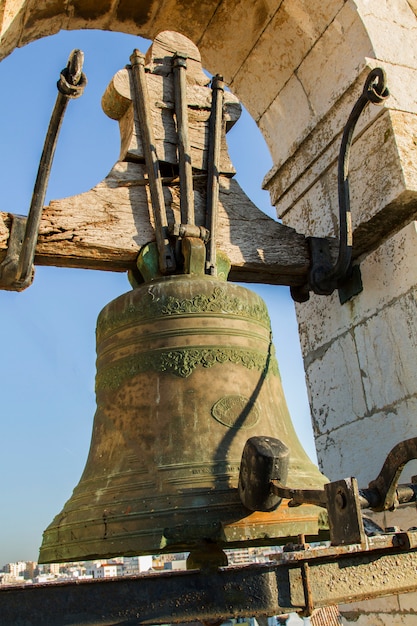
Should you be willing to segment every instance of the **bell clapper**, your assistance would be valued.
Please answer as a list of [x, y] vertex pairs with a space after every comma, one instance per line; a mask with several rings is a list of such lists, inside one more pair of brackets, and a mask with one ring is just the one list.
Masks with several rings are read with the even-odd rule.
[[198, 569], [202, 571], [211, 571], [228, 565], [228, 559], [226, 553], [214, 542], [206, 541], [199, 546], [191, 550], [186, 562], [187, 570]]

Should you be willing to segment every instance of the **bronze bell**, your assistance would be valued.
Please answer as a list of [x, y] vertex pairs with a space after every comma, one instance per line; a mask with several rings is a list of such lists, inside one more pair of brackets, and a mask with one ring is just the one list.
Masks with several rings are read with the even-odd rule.
[[321, 487], [326, 480], [307, 456], [296, 435], [287, 409], [271, 338], [270, 322], [265, 303], [258, 295], [240, 286], [205, 275], [186, 274], [158, 278], [145, 283], [111, 302], [100, 312], [97, 325], [97, 369], [96, 384], [97, 406], [89, 455], [81, 480], [61, 512], [45, 531], [39, 562], [57, 562], [115, 556], [193, 550], [208, 540], [222, 547], [281, 543], [287, 537], [318, 534], [321, 510], [311, 505], [289, 508], [284, 500], [274, 512], [252, 513], [242, 505], [238, 493], [239, 465], [246, 440], [255, 435], [277, 437], [290, 448], [289, 482], [293, 488]]

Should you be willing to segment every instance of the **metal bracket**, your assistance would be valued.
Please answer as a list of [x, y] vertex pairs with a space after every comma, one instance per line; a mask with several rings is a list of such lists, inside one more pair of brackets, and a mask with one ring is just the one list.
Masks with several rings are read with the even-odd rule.
[[26, 229], [27, 218], [18, 216], [14, 216], [10, 214], [11, 222], [10, 234], [6, 254], [3, 260], [0, 264], [0, 289], [17, 291], [21, 291], [28, 287], [33, 281], [34, 271], [27, 275], [24, 281], [18, 281], [18, 264]]
[[354, 477], [341, 480], [329, 483], [324, 486], [328, 505], [327, 508], [329, 518], [330, 534], [331, 544], [335, 546], [341, 545], [358, 544], [365, 548], [366, 544], [366, 538], [361, 511], [358, 483]]

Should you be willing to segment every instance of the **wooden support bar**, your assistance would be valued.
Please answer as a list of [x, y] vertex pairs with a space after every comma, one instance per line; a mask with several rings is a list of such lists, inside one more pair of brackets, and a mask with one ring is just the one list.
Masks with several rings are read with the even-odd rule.
[[[35, 264], [115, 271], [126, 271], [135, 267], [136, 258], [142, 245], [155, 240], [153, 217], [150, 211], [145, 164], [118, 162], [103, 182], [85, 193], [54, 201], [44, 208], [36, 251]], [[296, 286], [305, 283], [310, 263], [309, 249], [304, 236], [268, 217], [253, 204], [234, 179], [221, 175], [218, 211], [217, 247], [229, 256], [232, 266], [230, 280], [238, 282], [253, 282]], [[194, 179], [195, 215], [197, 225], [205, 225], [206, 195], [206, 178], [198, 174]], [[170, 223], [180, 223], [180, 191], [178, 185], [163, 186], [164, 197]], [[9, 213], [0, 213], [0, 260], [5, 256], [11, 220]]]

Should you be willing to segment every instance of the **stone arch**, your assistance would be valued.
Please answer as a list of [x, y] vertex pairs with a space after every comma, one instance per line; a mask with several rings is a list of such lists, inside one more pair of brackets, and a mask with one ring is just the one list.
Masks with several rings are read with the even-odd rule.
[[5, 0], [0, 15], [1, 24], [0, 57], [4, 57], [14, 49], [41, 37], [53, 34], [62, 29], [70, 30], [87, 28], [117, 31], [138, 35], [151, 39], [163, 29], [177, 30], [191, 39], [199, 46], [205, 66], [211, 71], [223, 73], [225, 80], [242, 101], [261, 128], [276, 164], [286, 159], [300, 140], [306, 135], [357, 74], [366, 56], [372, 56], [372, 45], [354, 0], [290, 0], [234, 1], [230, 0], [182, 3], [175, 0], [140, 0], [97, 0]]

